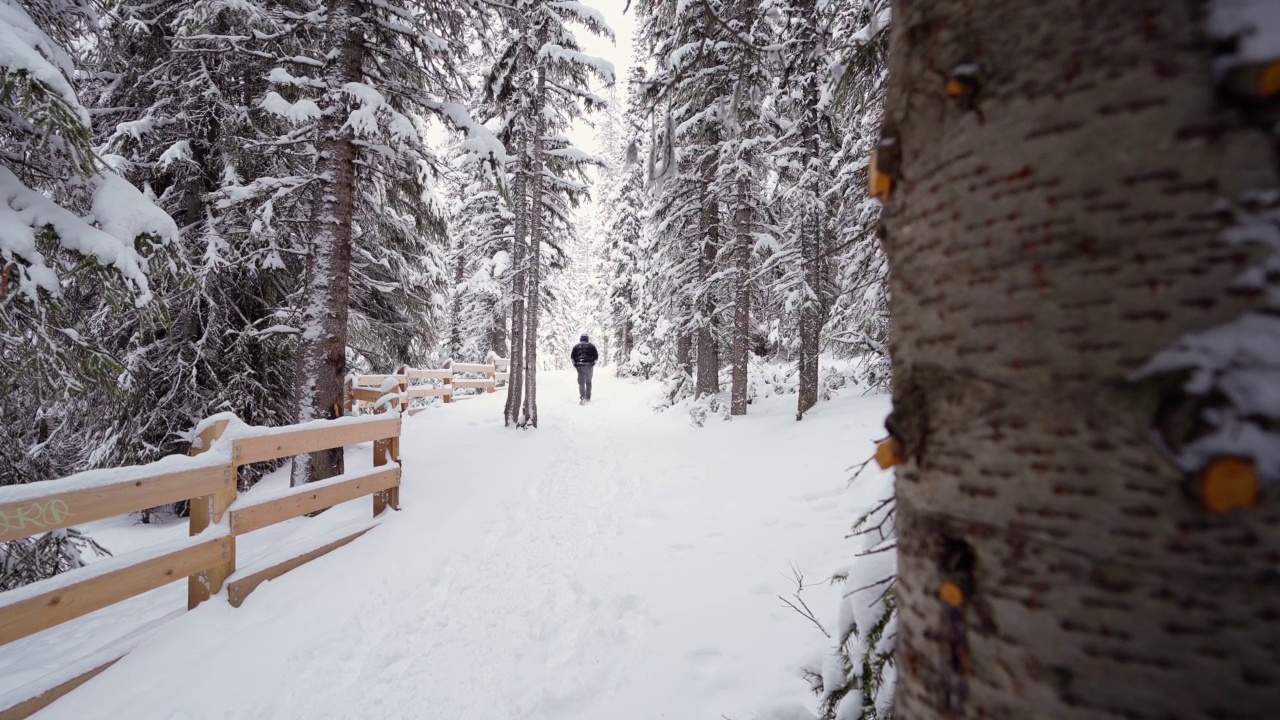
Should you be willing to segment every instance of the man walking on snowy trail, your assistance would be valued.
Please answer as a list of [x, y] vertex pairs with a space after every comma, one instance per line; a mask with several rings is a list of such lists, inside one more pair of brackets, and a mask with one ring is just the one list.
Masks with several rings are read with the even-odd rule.
[[598, 352], [596, 348], [589, 340], [588, 334], [580, 336], [580, 342], [572, 348], [571, 359], [577, 371], [580, 397], [580, 404], [585, 404], [591, 401], [592, 380], [594, 365], [598, 359]]

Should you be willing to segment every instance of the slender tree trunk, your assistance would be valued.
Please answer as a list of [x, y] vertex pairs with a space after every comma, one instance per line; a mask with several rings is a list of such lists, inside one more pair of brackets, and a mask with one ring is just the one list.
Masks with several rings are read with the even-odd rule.
[[[822, 275], [820, 261], [826, 224], [822, 208], [806, 207], [801, 210], [806, 216], [800, 239], [800, 258], [804, 280], [804, 297], [800, 306], [799, 329], [798, 386], [797, 420], [801, 419], [818, 401], [820, 337], [824, 313], [821, 303]], [[818, 25], [821, 21], [815, 0], [802, 0], [799, 10], [803, 13], [804, 25], [797, 51], [803, 54], [808, 65], [803, 87], [804, 115], [801, 120], [802, 144], [805, 152], [802, 182], [804, 186], [801, 195], [807, 202], [819, 203], [825, 188], [817, 187], [819, 177], [825, 174], [821, 166], [825, 161], [821, 154], [820, 96], [817, 79], [821, 63], [826, 62], [819, 47]]]
[[463, 341], [462, 314], [462, 293], [460, 289], [465, 277], [465, 268], [466, 260], [464, 248], [456, 248], [456, 253], [454, 273], [454, 288], [451, 311], [450, 350], [450, 358], [456, 360], [460, 359]]
[[692, 335], [686, 330], [682, 328], [677, 331], [678, 333], [676, 343], [675, 356], [676, 364], [688, 377], [692, 378], [694, 374], [693, 355], [693, 348]]
[[[1182, 335], [1232, 320], [1263, 299], [1229, 289], [1251, 257], [1222, 238], [1232, 220], [1214, 209], [1247, 191], [1280, 188], [1270, 128], [1256, 129], [1214, 94], [1214, 45], [1204, 32], [1205, 1], [1137, 0], [1084, 5], [1074, 0], [896, 0], [893, 9], [890, 76], [880, 167], [896, 179], [882, 222], [892, 270], [894, 413], [891, 424], [905, 451], [896, 486], [899, 553], [896, 716], [916, 720], [963, 718], [1271, 718], [1280, 704], [1280, 494], [1272, 493], [1256, 508], [1214, 516], [1186, 488], [1188, 479], [1152, 441], [1157, 409], [1179, 387], [1132, 382], [1131, 373]], [[943, 72], [977, 70], [945, 92]]]
[[[329, 108], [319, 125], [319, 184], [313, 223], [313, 241], [308, 262], [307, 285], [303, 295], [303, 330], [298, 369], [298, 422], [341, 416], [344, 401], [350, 269], [355, 197], [357, 147], [346, 125], [349, 104], [341, 88], [347, 83], [362, 79], [362, 50], [352, 0], [338, 0], [329, 7], [325, 33], [336, 48], [325, 71]], [[294, 486], [342, 474], [344, 467], [342, 448], [295, 457], [290, 482]]]
[[619, 367], [623, 363], [629, 361], [634, 349], [634, 324], [630, 317], [623, 321], [622, 334], [622, 358], [619, 362]]
[[719, 390], [719, 361], [713, 324], [716, 307], [710, 281], [714, 269], [719, 246], [719, 205], [712, 187], [716, 177], [715, 149], [719, 136], [708, 143], [712, 149], [703, 169], [702, 210], [700, 218], [701, 233], [699, 249], [697, 315], [699, 319], [697, 326], [697, 366], [696, 397], [718, 394]]
[[738, 178], [736, 190], [737, 196], [734, 221], [735, 243], [734, 248], [735, 270], [734, 327], [731, 351], [732, 380], [731, 397], [731, 415], [745, 415], [747, 411], [748, 364], [750, 341], [750, 316], [752, 233], [750, 195], [752, 188], [746, 178]]
[[811, 210], [805, 233], [801, 240], [801, 261], [804, 265], [804, 299], [800, 308], [798, 373], [799, 377], [797, 421], [817, 403], [820, 378], [820, 339], [827, 312], [822, 299], [822, 271], [821, 260], [823, 231], [825, 224], [819, 212]]
[[501, 357], [507, 357], [509, 350], [507, 340], [507, 328], [508, 318], [503, 304], [500, 304], [494, 308], [494, 321], [489, 333], [489, 343], [492, 350]]
[[529, 184], [530, 208], [529, 212], [530, 244], [528, 317], [526, 343], [526, 389], [524, 411], [524, 422], [537, 428], [537, 410], [536, 387], [538, 331], [540, 303], [540, 253], [543, 228], [543, 150], [545, 130], [545, 120], [542, 112], [546, 96], [545, 71], [539, 70], [536, 75], [537, 88], [533, 113], [536, 118], [530, 163], [531, 169]]
[[528, 163], [524, 137], [517, 137], [518, 164], [513, 180], [512, 196], [513, 204], [513, 236], [511, 257], [512, 279], [511, 302], [511, 352], [507, 398], [504, 415], [504, 425], [510, 426], [519, 424], [524, 384], [525, 318], [525, 303], [527, 284], [526, 230], [528, 217], [527, 204]]

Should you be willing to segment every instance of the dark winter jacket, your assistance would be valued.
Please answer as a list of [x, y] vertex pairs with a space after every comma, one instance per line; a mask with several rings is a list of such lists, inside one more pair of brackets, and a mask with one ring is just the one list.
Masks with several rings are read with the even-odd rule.
[[598, 359], [598, 352], [595, 346], [589, 342], [581, 342], [573, 347], [571, 354], [571, 359], [575, 367], [580, 367], [586, 365], [592, 365], [596, 363]]

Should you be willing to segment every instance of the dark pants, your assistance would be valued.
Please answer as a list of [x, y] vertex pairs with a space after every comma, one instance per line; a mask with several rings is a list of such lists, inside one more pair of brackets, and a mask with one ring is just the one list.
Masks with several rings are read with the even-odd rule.
[[592, 381], [594, 366], [593, 364], [576, 366], [578, 376], [578, 380], [580, 399], [591, 400], [592, 385]]

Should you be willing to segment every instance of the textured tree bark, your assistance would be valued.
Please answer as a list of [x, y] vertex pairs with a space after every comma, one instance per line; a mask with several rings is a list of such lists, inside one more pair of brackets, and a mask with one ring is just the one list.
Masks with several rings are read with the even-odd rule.
[[493, 324], [489, 333], [489, 342], [491, 349], [501, 357], [507, 357], [509, 351], [507, 341], [507, 327], [508, 320], [506, 312], [503, 305], [499, 304], [495, 309], [495, 319]]
[[513, 234], [511, 258], [512, 285], [511, 296], [511, 353], [508, 383], [508, 393], [504, 413], [504, 426], [519, 425], [524, 383], [524, 349], [525, 300], [527, 285], [526, 232], [528, 216], [527, 178], [528, 164], [525, 138], [518, 136], [517, 143], [518, 166], [514, 174], [512, 191], [513, 209]]
[[[356, 27], [356, 10], [350, 0], [339, 0], [329, 7], [325, 35], [336, 49], [325, 71], [330, 106], [319, 124], [319, 181], [313, 219], [314, 237], [308, 263], [307, 285], [303, 295], [303, 335], [299, 353], [298, 422], [341, 416], [344, 403], [350, 269], [358, 149], [349, 130], [345, 129], [349, 108], [341, 86], [362, 79], [363, 50]], [[294, 486], [342, 474], [344, 466], [342, 448], [295, 457], [290, 480]]]
[[451, 306], [450, 349], [450, 358], [457, 360], [460, 356], [463, 340], [462, 317], [462, 295], [458, 290], [461, 286], [465, 277], [465, 254], [460, 250], [455, 260], [454, 277], [454, 291]]
[[623, 323], [621, 335], [621, 340], [622, 356], [619, 362], [619, 366], [630, 359], [634, 349], [634, 325], [631, 319], [627, 318]]
[[[800, 239], [800, 258], [806, 293], [799, 310], [798, 387], [797, 421], [818, 401], [820, 336], [825, 313], [821, 306], [820, 293], [822, 281], [820, 261], [826, 223], [815, 207], [803, 208], [806, 215], [803, 233]], [[805, 113], [800, 119], [801, 147], [805, 149], [804, 166], [805, 199], [816, 203], [826, 189], [817, 186], [820, 166], [825, 160], [821, 153], [820, 95], [818, 81], [821, 64], [827, 61], [820, 43], [818, 28], [821, 19], [816, 0], [800, 0], [795, 7], [797, 14], [803, 19], [795, 51], [805, 58], [800, 91], [803, 98]]]
[[693, 357], [693, 343], [691, 334], [683, 328], [677, 329], [676, 350], [676, 364], [686, 375], [692, 378], [694, 374]]
[[[699, 318], [696, 335], [697, 349], [696, 397], [719, 393], [719, 361], [713, 325], [716, 309], [715, 298], [709, 282], [713, 273], [720, 242], [720, 231], [719, 204], [712, 189], [716, 176], [716, 165], [713, 154], [705, 163], [703, 171], [702, 210], [700, 217], [700, 237], [698, 265], [698, 281], [697, 314]], [[718, 136], [708, 143], [713, 149], [718, 142]]]
[[547, 93], [545, 71], [539, 69], [536, 74], [536, 90], [533, 112], [535, 123], [530, 162], [531, 168], [528, 185], [530, 200], [529, 228], [530, 232], [529, 293], [527, 308], [526, 351], [524, 423], [537, 428], [537, 411], [536, 388], [538, 331], [540, 303], [540, 251], [543, 231], [543, 184], [545, 120], [543, 110]]
[[1272, 142], [1214, 97], [1211, 43], [1203, 31], [1205, 3], [1192, 0], [1041, 0], [896, 0], [880, 168], [896, 178], [882, 219], [892, 270], [894, 430], [907, 456], [898, 473], [899, 607], [897, 718], [1272, 718], [1280, 707], [1280, 507], [1274, 494], [1258, 508], [1216, 517], [1183, 490], [1185, 478], [1152, 443], [1159, 387], [1127, 381], [1128, 375], [1182, 334], [1226, 322], [1262, 299], [1226, 290], [1251, 258], [1220, 238], [1225, 222], [1214, 205], [1249, 188], [1278, 188]]
[[750, 196], [752, 189], [746, 178], [739, 178], [736, 188], [737, 200], [735, 211], [734, 226], [735, 237], [734, 254], [735, 267], [734, 322], [731, 352], [732, 381], [731, 394], [731, 415], [745, 415], [747, 411], [748, 362], [750, 341], [750, 310], [752, 231]]

